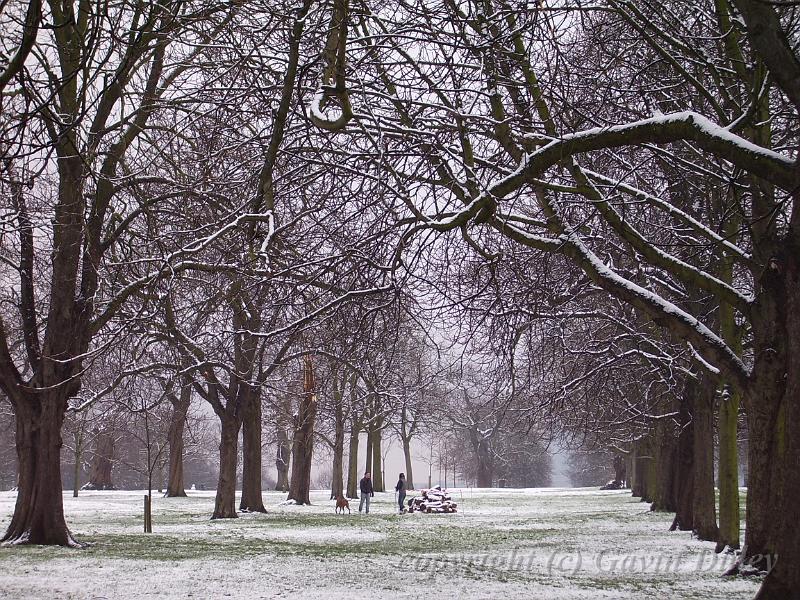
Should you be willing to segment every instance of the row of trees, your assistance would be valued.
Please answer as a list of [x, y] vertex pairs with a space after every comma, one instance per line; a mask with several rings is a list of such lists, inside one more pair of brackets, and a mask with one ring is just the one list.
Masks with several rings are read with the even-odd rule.
[[[243, 508], [260, 511], [262, 394], [273, 387], [289, 391], [278, 428], [282, 466], [291, 452], [301, 465], [287, 482], [298, 502], [305, 499], [321, 377], [329, 378], [334, 456], [340, 457], [347, 431], [369, 431], [366, 455], [379, 461], [388, 405], [400, 416], [401, 438], [413, 430], [413, 408], [402, 399], [430, 386], [457, 401], [450, 419], [477, 456], [476, 480], [490, 482], [499, 450], [589, 430], [630, 458], [628, 471], [656, 506], [677, 510], [676, 525], [734, 546], [737, 421], [741, 405], [747, 418], [749, 478], [744, 560], [780, 555], [758, 595], [765, 599], [797, 596], [800, 553], [793, 498], [800, 490], [799, 340], [797, 123], [800, 106], [797, 5], [750, 0], [569, 3], [535, 6], [503, 0], [394, 0], [383, 4], [183, 1], [108, 5], [36, 0], [3, 4], [0, 76], [1, 277], [0, 388], [14, 410], [19, 474], [18, 504], [4, 541], [75, 545], [64, 522], [59, 468], [65, 414], [93, 404], [132, 377], [161, 378], [202, 398], [220, 422], [220, 473], [214, 517], [234, 517], [237, 444], [242, 433]], [[436, 369], [435, 385], [415, 371], [401, 314], [438, 322], [419, 329], [434, 338], [445, 330], [480, 367], [466, 366], [455, 381]], [[711, 431], [718, 418], [722, 532], [715, 532]], [[111, 381], [92, 389], [86, 377], [122, 347], [126, 353]], [[303, 376], [291, 384], [285, 365], [303, 361]], [[322, 369], [312, 356], [336, 357]]]

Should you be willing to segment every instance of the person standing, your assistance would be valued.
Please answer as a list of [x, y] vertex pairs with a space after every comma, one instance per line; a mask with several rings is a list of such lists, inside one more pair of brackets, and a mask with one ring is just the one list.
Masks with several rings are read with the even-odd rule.
[[399, 479], [395, 487], [395, 491], [397, 492], [399, 508], [399, 512], [402, 514], [404, 511], [404, 503], [406, 495], [406, 481], [404, 473], [399, 473]]
[[359, 507], [359, 514], [366, 506], [366, 514], [369, 514], [370, 499], [374, 496], [374, 491], [370, 473], [366, 472], [360, 482], [360, 489], [361, 495]]

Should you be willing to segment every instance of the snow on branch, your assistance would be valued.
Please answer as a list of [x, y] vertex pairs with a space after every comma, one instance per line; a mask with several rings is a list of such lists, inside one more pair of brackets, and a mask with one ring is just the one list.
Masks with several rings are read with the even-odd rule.
[[543, 174], [547, 169], [576, 154], [596, 150], [648, 143], [668, 143], [680, 141], [692, 141], [704, 150], [741, 168], [771, 182], [785, 190], [792, 190], [800, 186], [800, 177], [795, 160], [783, 154], [757, 145], [714, 123], [704, 116], [689, 110], [649, 118], [622, 125], [594, 128], [565, 135], [548, 143], [529, 154], [516, 172], [493, 186], [492, 191], [493, 195], [502, 197], [521, 187], [524, 183]]

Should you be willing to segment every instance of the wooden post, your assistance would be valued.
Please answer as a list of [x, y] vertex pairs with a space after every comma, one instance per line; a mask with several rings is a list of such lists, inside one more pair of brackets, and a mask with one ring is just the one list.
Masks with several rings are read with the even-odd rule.
[[144, 497], [144, 533], [152, 533], [152, 526], [151, 503], [151, 496], [147, 493]]

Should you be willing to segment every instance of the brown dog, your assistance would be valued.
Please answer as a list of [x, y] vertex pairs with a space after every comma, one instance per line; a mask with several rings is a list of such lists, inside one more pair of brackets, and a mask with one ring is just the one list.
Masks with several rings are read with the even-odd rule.
[[341, 509], [341, 514], [343, 514], [344, 509], [347, 508], [348, 514], [352, 514], [350, 512], [349, 502], [344, 496], [339, 496], [336, 500], [336, 505], [335, 512], [338, 513]]

